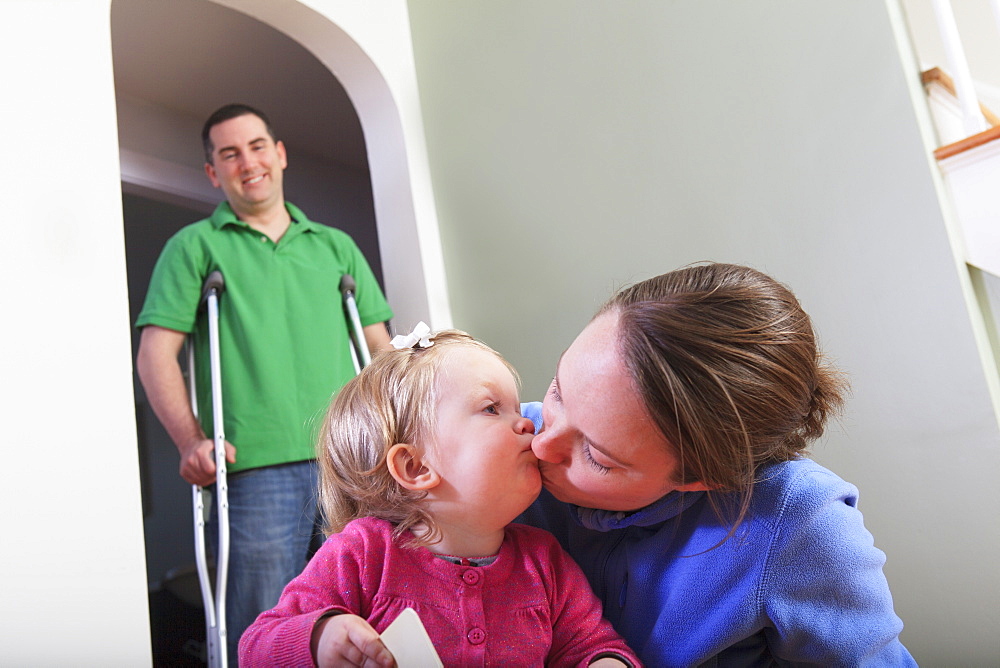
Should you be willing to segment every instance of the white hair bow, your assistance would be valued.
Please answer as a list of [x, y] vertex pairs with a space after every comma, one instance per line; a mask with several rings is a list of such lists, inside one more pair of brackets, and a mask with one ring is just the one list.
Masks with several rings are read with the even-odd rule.
[[400, 349], [411, 348], [419, 344], [420, 347], [425, 348], [430, 347], [433, 343], [428, 335], [431, 331], [428, 325], [421, 320], [408, 335], [398, 335], [391, 339], [390, 343], [396, 349]]

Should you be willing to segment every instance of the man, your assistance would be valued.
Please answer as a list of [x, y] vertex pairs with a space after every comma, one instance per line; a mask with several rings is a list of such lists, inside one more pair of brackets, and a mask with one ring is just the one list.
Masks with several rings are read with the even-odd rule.
[[[227, 608], [228, 656], [235, 666], [238, 637], [259, 613], [274, 606], [285, 584], [304, 568], [313, 538], [317, 540], [315, 434], [330, 398], [355, 373], [338, 283], [345, 273], [355, 278], [357, 303], [366, 342], [373, 352], [390, 345], [386, 322], [393, 315], [362, 253], [347, 233], [308, 220], [298, 208], [283, 199], [283, 174], [288, 156], [263, 113], [245, 105], [224, 105], [206, 121], [202, 133], [208, 178], [226, 197], [209, 218], [185, 227], [167, 242], [153, 272], [147, 299], [135, 326], [142, 328], [136, 367], [151, 406], [180, 452], [180, 474], [188, 483], [205, 486], [215, 481], [209, 383], [207, 329], [204, 313], [198, 313], [203, 281], [214, 270], [222, 271], [226, 288], [220, 300], [220, 337], [231, 531]], [[199, 410], [204, 426], [193, 415], [177, 357], [189, 332], [196, 338]]]

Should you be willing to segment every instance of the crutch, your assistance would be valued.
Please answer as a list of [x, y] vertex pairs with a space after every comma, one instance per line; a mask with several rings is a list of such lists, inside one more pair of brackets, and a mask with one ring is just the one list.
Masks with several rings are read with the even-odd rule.
[[370, 354], [364, 334], [355, 300], [356, 282], [350, 274], [345, 274], [340, 281], [340, 290], [342, 294], [344, 306], [349, 323], [351, 343], [351, 353], [356, 373], [360, 373], [361, 368], [368, 365], [371, 360]]
[[[225, 287], [222, 273], [214, 270], [204, 281], [200, 305], [206, 305], [208, 318], [211, 390], [214, 433], [214, 449], [216, 468], [216, 506], [218, 517], [218, 543], [214, 602], [206, 552], [205, 528], [206, 524], [206, 499], [208, 492], [198, 485], [192, 485], [195, 534], [196, 563], [206, 618], [207, 661], [210, 668], [223, 668], [227, 667], [226, 618], [225, 609], [229, 554], [229, 530], [228, 495], [222, 401], [218, 319], [218, 300]], [[198, 407], [194, 364], [195, 354], [193, 337], [188, 338], [188, 381], [192, 412], [198, 418]]]

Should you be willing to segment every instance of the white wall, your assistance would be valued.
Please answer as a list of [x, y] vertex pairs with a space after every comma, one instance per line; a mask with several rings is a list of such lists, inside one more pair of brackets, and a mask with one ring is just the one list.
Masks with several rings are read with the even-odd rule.
[[[128, 311], [110, 33], [110, 0], [7, 0], [0, 4], [0, 53], [6, 62], [0, 119], [7, 130], [3, 176], [8, 236], [0, 255], [1, 305], [6, 316], [0, 374], [6, 390], [3, 411], [5, 463], [2, 486], [4, 566], [0, 578], [5, 610], [0, 615], [0, 663], [7, 665], [148, 665], [151, 660], [130, 355]], [[292, 3], [228, 0], [223, 3], [268, 22], [303, 43], [328, 65], [343, 56], [341, 76], [362, 116], [372, 165], [377, 214], [392, 240], [382, 239], [382, 258], [403, 258], [387, 272], [388, 293], [407, 320], [428, 319], [443, 327], [450, 321], [425, 155], [405, 2], [328, 2]], [[341, 20], [359, 35], [356, 40], [323, 17]]]
[[509, 357], [524, 376], [526, 397], [540, 398], [560, 354], [602, 301], [623, 284], [703, 259], [751, 264], [790, 284], [812, 315], [823, 344], [854, 384], [844, 419], [814, 451], [816, 458], [859, 486], [866, 523], [889, 558], [885, 571], [905, 625], [903, 640], [923, 665], [996, 665], [999, 659], [1000, 612], [994, 598], [1000, 589], [1000, 440], [965, 300], [967, 282], [954, 260], [921, 127], [909, 93], [918, 73], [914, 61], [901, 58], [889, 12], [898, 9], [892, 1], [735, 3], [728, 0], [644, 0], [610, 4], [596, 0], [484, 3], [420, 0], [409, 5], [431, 169], [456, 325], [482, 337]]
[[0, 663], [7, 665], [80, 665], [135, 666], [151, 662], [131, 376], [129, 332], [109, 24], [109, 0], [48, 1], [24, 0], [0, 4], [0, 55], [5, 64], [0, 119], [6, 135], [2, 176], [6, 225], [0, 258], [3, 327], [0, 372], [5, 392], [2, 413], [4, 463], [0, 491], [3, 555], [0, 586], [4, 601], [0, 615]]

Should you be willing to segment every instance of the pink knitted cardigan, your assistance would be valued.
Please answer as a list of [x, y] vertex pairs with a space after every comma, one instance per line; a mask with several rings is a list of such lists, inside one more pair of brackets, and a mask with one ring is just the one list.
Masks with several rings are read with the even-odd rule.
[[603, 654], [612, 654], [638, 667], [640, 661], [602, 616], [601, 603], [593, 594], [581, 570], [549, 533], [520, 524], [509, 525], [497, 559], [488, 566], [462, 566], [443, 560], [424, 548], [405, 548], [391, 538], [392, 524], [371, 517], [351, 522], [343, 531], [330, 537], [300, 575], [287, 585], [276, 607], [261, 614], [241, 638], [239, 652], [240, 666], [312, 666], [310, 644], [312, 627], [321, 617], [333, 613], [354, 613], [364, 618], [380, 633], [408, 606], [417, 611], [445, 666], [523, 666], [536, 665], [585, 666]]

